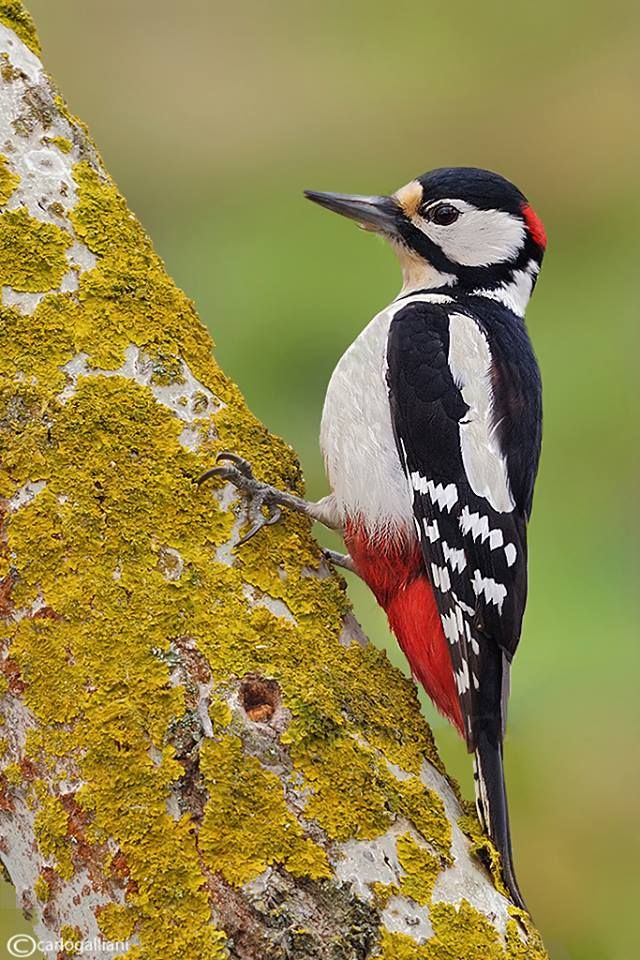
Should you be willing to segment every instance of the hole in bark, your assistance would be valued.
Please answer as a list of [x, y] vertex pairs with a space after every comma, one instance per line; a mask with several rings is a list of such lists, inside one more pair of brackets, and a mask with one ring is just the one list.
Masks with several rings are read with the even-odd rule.
[[240, 701], [248, 717], [255, 722], [269, 722], [280, 703], [280, 692], [278, 682], [257, 677], [252, 677], [244, 680], [240, 688]]

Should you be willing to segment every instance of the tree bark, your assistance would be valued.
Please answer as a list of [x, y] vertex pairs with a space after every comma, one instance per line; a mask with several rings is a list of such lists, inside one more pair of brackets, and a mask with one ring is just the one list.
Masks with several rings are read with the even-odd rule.
[[2, 287], [0, 342], [0, 632], [2, 709], [0, 795], [1, 856], [23, 909], [30, 911], [47, 957], [69, 955], [55, 940], [92, 941], [82, 955], [100, 957], [120, 941], [130, 957], [260, 960], [386, 958], [536, 958], [546, 956], [530, 920], [510, 905], [498, 878], [494, 852], [442, 767], [412, 685], [363, 636], [349, 609], [342, 580], [326, 567], [305, 518], [293, 515], [236, 550], [246, 520], [242, 503], [229, 485], [199, 491], [193, 481], [223, 449], [240, 451], [266, 481], [299, 492], [302, 480], [294, 453], [260, 424], [212, 357], [210, 338], [186, 296], [173, 285], [144, 233], [107, 175], [84, 127], [68, 111], [43, 69], [33, 25], [19, 2], [0, 2], [0, 280]]

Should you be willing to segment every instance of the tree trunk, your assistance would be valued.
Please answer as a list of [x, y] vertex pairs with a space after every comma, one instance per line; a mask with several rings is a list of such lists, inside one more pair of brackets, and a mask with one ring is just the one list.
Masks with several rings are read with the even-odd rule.
[[412, 685], [364, 638], [349, 609], [343, 582], [326, 567], [305, 519], [294, 515], [235, 550], [246, 516], [233, 488], [219, 484], [200, 491], [193, 482], [222, 449], [241, 451], [267, 481], [299, 492], [302, 480], [294, 453], [250, 415], [238, 391], [212, 359], [210, 338], [189, 301], [171, 282], [149, 241], [107, 175], [85, 129], [68, 111], [43, 70], [33, 24], [19, 2], [0, 2], [0, 280], [2, 287], [0, 363], [0, 578], [2, 726], [0, 788], [1, 856], [23, 909], [31, 911], [47, 957], [72, 954], [55, 940], [83, 941], [84, 957], [128, 949], [130, 957], [277, 960], [281, 958], [469, 958], [544, 958], [543, 948], [527, 917], [511, 907], [497, 878], [495, 854], [443, 770]]

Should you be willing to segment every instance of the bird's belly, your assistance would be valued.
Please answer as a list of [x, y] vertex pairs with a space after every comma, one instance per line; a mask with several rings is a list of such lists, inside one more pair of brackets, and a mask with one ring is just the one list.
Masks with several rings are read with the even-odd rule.
[[411, 491], [399, 458], [392, 427], [386, 373], [387, 336], [394, 309], [389, 308], [376, 316], [349, 347], [336, 366], [327, 389], [322, 418], [320, 440], [329, 482], [343, 523], [348, 520], [361, 522], [371, 537], [380, 534], [414, 535]]

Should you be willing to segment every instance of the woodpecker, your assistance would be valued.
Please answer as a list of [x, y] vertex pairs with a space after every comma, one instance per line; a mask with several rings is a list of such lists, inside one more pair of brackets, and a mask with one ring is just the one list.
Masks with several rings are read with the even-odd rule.
[[381, 606], [417, 680], [463, 738], [474, 759], [477, 814], [500, 853], [504, 881], [515, 904], [526, 909], [514, 872], [503, 766], [503, 748], [511, 663], [520, 639], [527, 592], [527, 530], [541, 446], [542, 408], [539, 370], [524, 321], [525, 309], [539, 274], [546, 243], [544, 226], [523, 194], [504, 177], [480, 168], [439, 168], [409, 182], [391, 196], [366, 196], [306, 191], [307, 198], [387, 238], [399, 258], [404, 283], [398, 296], [369, 322], [340, 359], [330, 379], [322, 414], [320, 441], [331, 493], [316, 504], [256, 481], [248, 463], [233, 453], [219, 455], [224, 464], [209, 470], [199, 480], [215, 475], [231, 481], [250, 498], [253, 524], [244, 540], [280, 518], [282, 505], [296, 509], [342, 533], [349, 555], [331, 554], [333, 561], [356, 572], [366, 581]]

